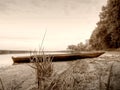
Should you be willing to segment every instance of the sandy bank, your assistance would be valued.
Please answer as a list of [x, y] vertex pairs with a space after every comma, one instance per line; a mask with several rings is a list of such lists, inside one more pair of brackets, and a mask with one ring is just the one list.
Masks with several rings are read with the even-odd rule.
[[[0, 77], [2, 81], [5, 88], [5, 90], [11, 90], [12, 87], [16, 89], [14, 90], [26, 90], [33, 87], [34, 86], [36, 82], [35, 83], [36, 79], [36, 75], [35, 77], [36, 74], [34, 69], [29, 66], [30, 65], [32, 64], [18, 64], [20, 65], [15, 65], [3, 68], [0, 69]], [[68, 69], [69, 66], [68, 63], [64, 62], [59, 62], [61, 63], [56, 62], [54, 64], [53, 62], [54, 72], [55, 73], [59, 74], [61, 73], [65, 70]], [[0, 84], [0, 90], [3, 90], [1, 89], [2, 87], [0, 82]]]
[[[84, 59], [71, 62], [61, 62], [59, 63], [57, 62], [53, 64], [54, 66], [54, 73], [57, 73], [58, 77], [52, 84], [54, 84], [53, 90], [100, 90], [101, 87], [101, 90], [106, 90], [108, 83], [109, 76], [111, 73], [112, 71], [112, 76], [110, 76], [110, 88], [113, 88], [108, 90], [119, 90], [120, 88], [119, 84], [120, 82], [120, 52], [108, 52], [103, 55], [97, 58]], [[11, 88], [14, 88], [14, 90], [34, 90], [31, 88], [35, 87], [36, 83], [35, 70], [32, 68], [27, 64], [21, 64], [19, 65], [15, 65], [0, 69], [0, 77], [2, 80], [5, 90], [11, 90]], [[0, 83], [0, 85], [0, 90], [2, 87]], [[112, 65], [112, 70], [111, 68]]]
[[120, 90], [120, 58], [120, 52], [108, 52], [103, 55], [97, 58], [88, 59], [84, 59], [73, 62], [72, 66], [60, 75], [56, 81], [54, 83], [55, 85], [53, 89], [51, 90]]

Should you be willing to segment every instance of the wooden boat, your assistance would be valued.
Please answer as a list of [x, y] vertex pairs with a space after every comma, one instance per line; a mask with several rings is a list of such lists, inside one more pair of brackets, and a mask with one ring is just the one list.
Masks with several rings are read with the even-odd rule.
[[[105, 53], [106, 52], [87, 52], [83, 53], [71, 54], [52, 54], [44, 55], [44, 56], [48, 57], [46, 56], [50, 57], [54, 58], [52, 60], [53, 62], [62, 61], [67, 61], [79, 59], [90, 58], [94, 58], [99, 56]], [[32, 60], [31, 59], [35, 60], [35, 57], [34, 56], [24, 56], [22, 57], [12, 57], [14, 63], [28, 63]], [[41, 58], [43, 58], [43, 55], [37, 55], [36, 57]]]

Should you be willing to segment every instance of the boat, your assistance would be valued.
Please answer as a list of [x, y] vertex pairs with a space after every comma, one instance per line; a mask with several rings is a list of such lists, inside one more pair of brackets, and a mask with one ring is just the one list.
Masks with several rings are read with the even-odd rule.
[[[83, 53], [78, 53], [64, 54], [49, 54], [43, 56], [49, 57], [52, 57], [52, 61], [54, 62], [61, 61], [67, 61], [80, 59], [89, 58], [93, 58], [98, 57], [106, 52], [85, 52]], [[37, 55], [35, 56], [26, 56], [16, 57], [12, 57], [13, 62], [16, 63], [29, 63], [32, 61], [30, 60], [35, 60], [35, 57], [42, 58], [44, 57], [42, 56], [44, 55]]]

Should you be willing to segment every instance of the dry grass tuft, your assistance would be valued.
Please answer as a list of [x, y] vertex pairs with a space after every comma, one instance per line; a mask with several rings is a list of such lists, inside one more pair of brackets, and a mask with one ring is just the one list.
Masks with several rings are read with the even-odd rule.
[[35, 69], [36, 73], [36, 78], [37, 82], [38, 90], [51, 90], [48, 88], [52, 87], [54, 86], [50, 86], [51, 84], [49, 83], [53, 82], [53, 76], [54, 78], [55, 74], [53, 74], [53, 65], [52, 61], [53, 57], [48, 56], [50, 55], [45, 55], [44, 50], [43, 52], [42, 47], [46, 34], [47, 31], [45, 31], [41, 44], [38, 52], [36, 51], [33, 52], [32, 58], [30, 58], [30, 60], [33, 64], [31, 67]]
[[[36, 73], [36, 77], [38, 89], [41, 90], [47, 90], [47, 88], [48, 88], [51, 81], [51, 77], [53, 76], [53, 70], [52, 57], [49, 56], [44, 54], [44, 52], [42, 52], [42, 56], [39, 51], [39, 54], [35, 53], [34, 54], [32, 59], [31, 60], [31, 61], [33, 64], [31, 67], [35, 69]], [[39, 57], [40, 54], [42, 57]]]

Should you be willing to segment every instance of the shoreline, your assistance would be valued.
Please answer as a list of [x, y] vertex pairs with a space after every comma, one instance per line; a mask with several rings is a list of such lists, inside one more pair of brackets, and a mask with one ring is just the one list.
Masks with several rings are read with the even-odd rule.
[[[1, 68], [0, 69], [0, 77], [3, 83], [5, 88], [7, 88], [4, 90], [9, 90], [8, 88], [12, 87], [12, 84], [14, 88], [17, 84], [18, 84], [22, 82], [23, 82], [22, 85], [19, 86], [23, 88], [20, 88], [20, 90], [28, 90], [26, 89], [30, 90], [27, 88], [31, 88], [35, 86], [36, 84], [36, 74], [34, 69], [29, 66], [29, 65], [33, 65], [30, 63], [28, 64], [21, 64], [13, 65]], [[55, 62], [54, 64], [53, 62], [54, 73], [59, 74], [60, 74], [65, 71], [65, 70], [69, 68], [69, 66], [67, 62], [61, 62], [59, 63]], [[1, 90], [1, 86], [0, 84], [0, 88]]]
[[[91, 79], [92, 77], [96, 78], [96, 79], [91, 81], [93, 82], [97, 82], [98, 84], [97, 77], [95, 75], [97, 75], [101, 72], [104, 72], [102, 73], [106, 75], [102, 77], [104, 81], [102, 82], [107, 82], [107, 78], [109, 74], [109, 70], [108, 70], [110, 66], [113, 62], [120, 62], [119, 58], [120, 58], [119, 52], [107, 52], [101, 56], [97, 58], [92, 58], [84, 59], [68, 62], [54, 62], [53, 64], [54, 74], [55, 72], [59, 76], [57, 80], [62, 83], [63, 81], [61, 80], [65, 80], [67, 82], [65, 83], [70, 83], [72, 86], [72, 82], [68, 80], [71, 76], [71, 79], [69, 80], [73, 80], [72, 79], [71, 75], [72, 76], [76, 75], [80, 77], [76, 77], [76, 76], [73, 78], [81, 78], [83, 74], [87, 75], [88, 78], [90, 75]], [[0, 68], [0, 77], [6, 89], [4, 90], [10, 90], [6, 88], [15, 87], [17, 85], [21, 86], [20, 87], [19, 90], [35, 90], [30, 88], [36, 87], [36, 77], [35, 70], [29, 66], [30, 64], [30, 63], [28, 64], [22, 64], [7, 66], [9, 67]], [[116, 66], [118, 66], [114, 68], [116, 73], [119, 74], [119, 67], [120, 63], [115, 63]], [[95, 84], [93, 88], [98, 88], [98, 85]], [[101, 71], [99, 71], [99, 69], [101, 70], [102, 68], [106, 68]], [[100, 65], [103, 67], [98, 67]], [[1, 90], [1, 86], [0, 84], [0, 88]], [[23, 83], [20, 85], [18, 84]], [[94, 75], [93, 75], [94, 73], [96, 74]], [[79, 73], [80, 72], [81, 72], [83, 73]], [[56, 84], [57, 85], [60, 83]], [[91, 88], [93, 87], [88, 87]], [[107, 71], [104, 71], [105, 70]]]
[[[0, 50], [0, 55], [7, 54], [18, 54], [31, 53], [40, 52], [38, 51], [34, 51], [28, 50], [30, 51], [26, 50]], [[69, 51], [69, 53], [73, 51], [67, 50], [62, 50], [54, 51], [50, 50], [52, 51], [42, 51], [45, 53], [68, 53]]]

